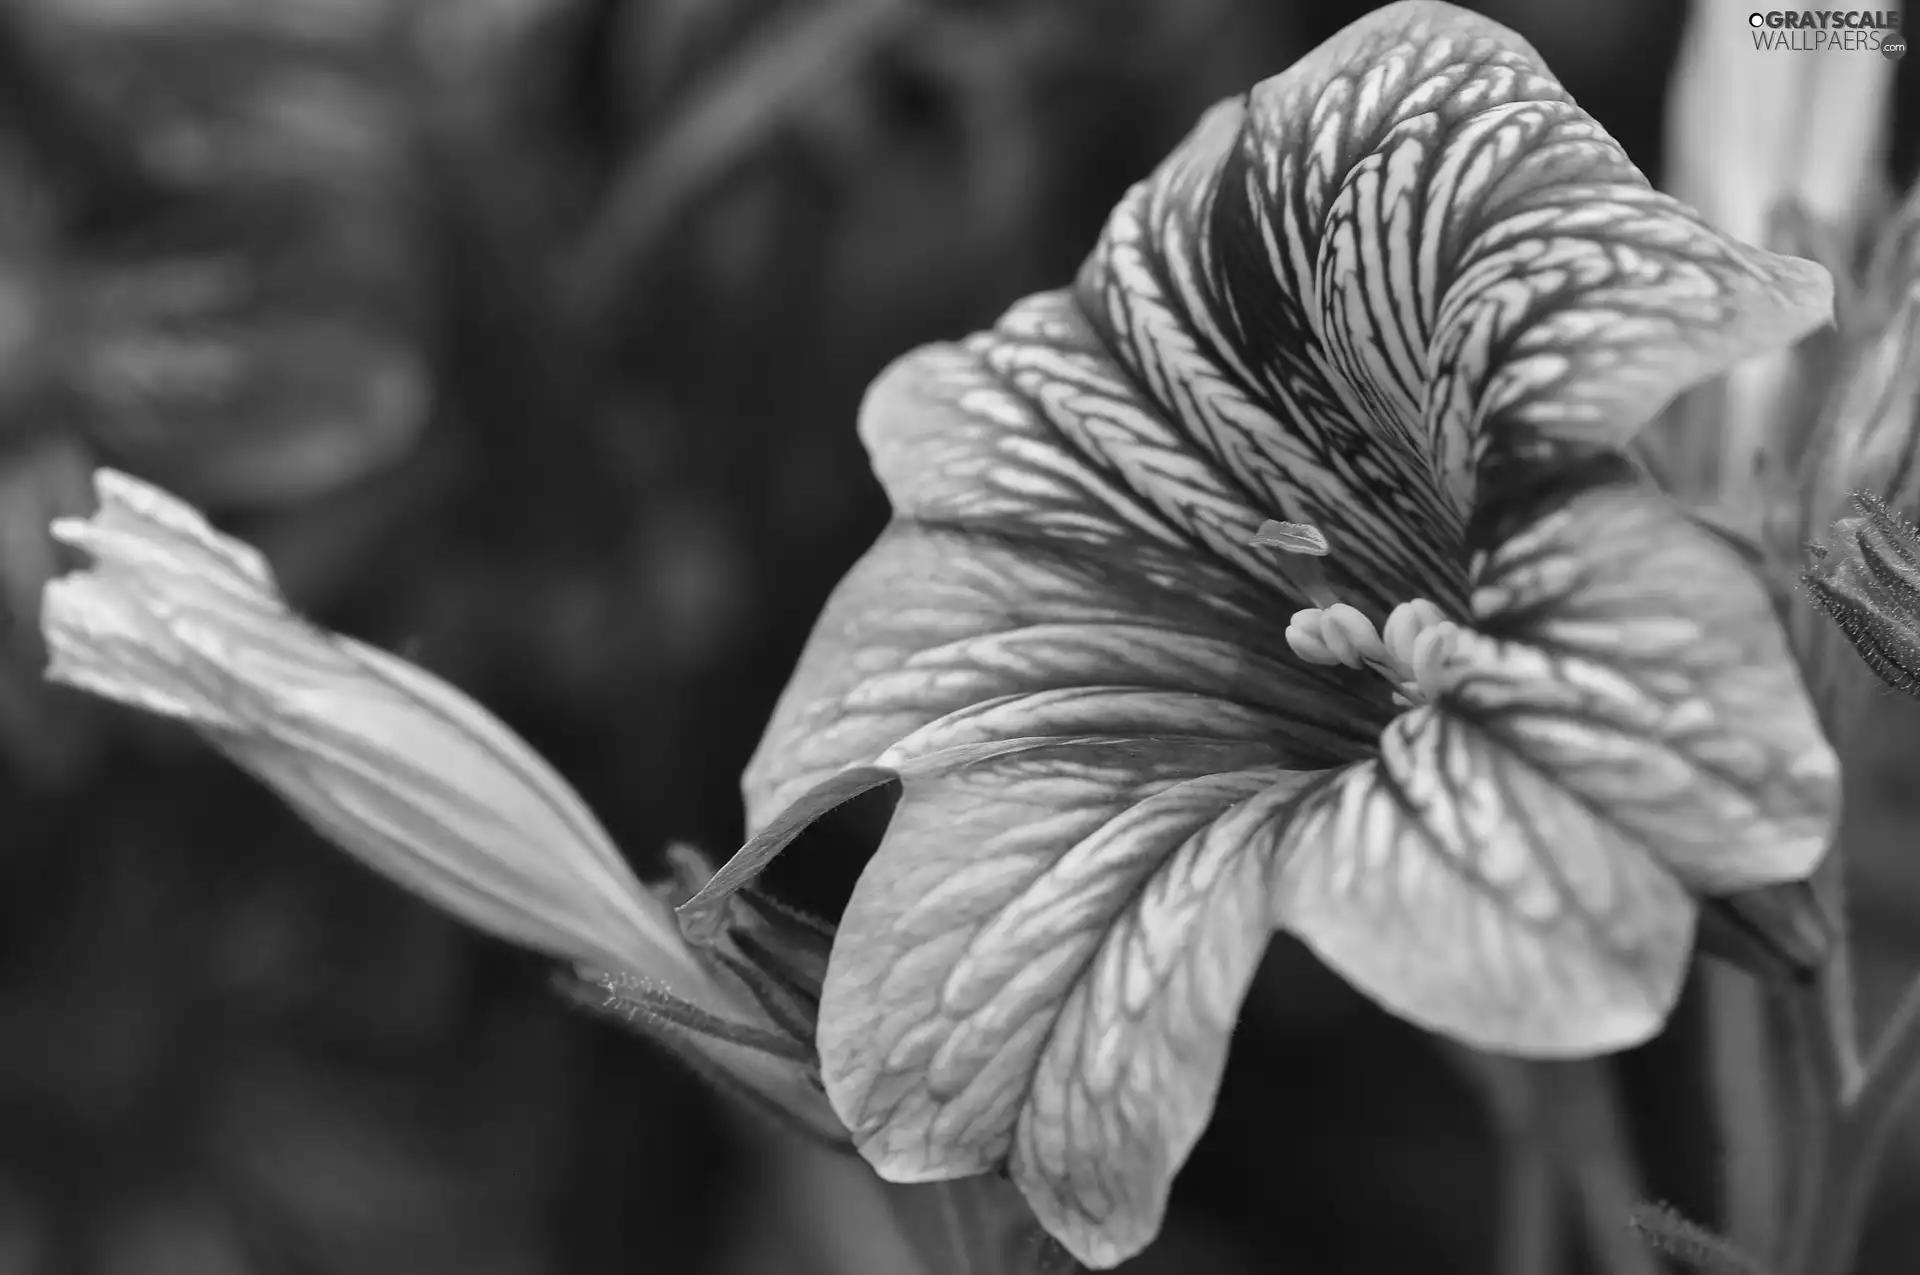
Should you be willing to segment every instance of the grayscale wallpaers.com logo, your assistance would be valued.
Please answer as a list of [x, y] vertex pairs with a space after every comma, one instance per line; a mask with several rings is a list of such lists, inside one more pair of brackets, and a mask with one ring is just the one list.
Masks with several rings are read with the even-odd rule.
[[1751, 12], [1748, 20], [1755, 48], [1776, 51], [1875, 51], [1890, 59], [1898, 59], [1907, 51], [1900, 25], [1900, 12], [1896, 10], [1776, 10]]

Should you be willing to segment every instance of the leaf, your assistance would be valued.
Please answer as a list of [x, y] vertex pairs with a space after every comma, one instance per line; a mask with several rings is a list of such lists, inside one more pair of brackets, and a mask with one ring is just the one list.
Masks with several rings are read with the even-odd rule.
[[827, 4], [780, 16], [724, 67], [710, 75], [655, 139], [627, 160], [563, 271], [562, 287], [569, 312], [589, 328], [604, 318], [621, 287], [631, 282], [634, 266], [726, 174], [753, 156], [766, 139], [790, 121], [797, 105], [854, 72], [921, 16], [916, 5], [897, 0], [834, 0]]
[[819, 1041], [828, 1095], [865, 1156], [891, 1182], [932, 1181], [991, 1171], [1003, 1164], [1048, 1231], [1087, 1265], [1108, 1267], [1142, 1248], [1157, 1230], [1170, 1181], [1209, 1117], [1235, 1016], [1269, 935], [1268, 894], [1279, 834], [1300, 793], [1319, 776], [1260, 765], [1256, 747], [1203, 740], [1081, 738], [1013, 743], [968, 764], [909, 771], [885, 848], [864, 873], [842, 920], [823, 1000]]

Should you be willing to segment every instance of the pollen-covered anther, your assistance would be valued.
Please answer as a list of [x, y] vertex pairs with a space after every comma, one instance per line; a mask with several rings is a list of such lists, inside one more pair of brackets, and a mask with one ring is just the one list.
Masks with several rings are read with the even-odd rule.
[[1463, 632], [1458, 625], [1444, 618], [1419, 632], [1413, 641], [1408, 662], [1411, 671], [1410, 686], [1402, 686], [1402, 693], [1412, 702], [1430, 702], [1451, 689], [1457, 679], [1458, 665], [1455, 658]]
[[1285, 637], [1295, 653], [1312, 663], [1360, 668], [1380, 665], [1387, 660], [1387, 648], [1372, 621], [1352, 605], [1337, 603], [1327, 607], [1302, 609], [1292, 616]]
[[1285, 636], [1291, 649], [1304, 660], [1318, 664], [1371, 669], [1393, 685], [1399, 699], [1408, 704], [1430, 701], [1450, 687], [1460, 630], [1433, 602], [1421, 599], [1396, 606], [1381, 631], [1357, 608], [1341, 603], [1299, 611], [1292, 616]]

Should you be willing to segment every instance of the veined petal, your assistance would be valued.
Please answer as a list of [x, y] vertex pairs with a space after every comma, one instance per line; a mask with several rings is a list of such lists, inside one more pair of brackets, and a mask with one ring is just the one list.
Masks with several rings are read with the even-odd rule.
[[1474, 624], [1454, 653], [1453, 688], [1435, 704], [1407, 713], [1383, 735], [1381, 756], [1310, 801], [1290, 833], [1277, 900], [1279, 918], [1339, 971], [1400, 1015], [1479, 1047], [1540, 1056], [1575, 1056], [1625, 1047], [1645, 1039], [1663, 1023], [1687, 968], [1697, 893], [1722, 894], [1807, 876], [1825, 851], [1839, 812], [1838, 771], [1764, 589], [1732, 548], [1685, 518], [1663, 495], [1611, 481], [1549, 501], [1486, 557], [1475, 576]]
[[906, 767], [903, 796], [884, 845], [860, 880], [840, 926], [822, 1004], [820, 1041], [827, 1092], [867, 1159], [891, 1181], [941, 1180], [1006, 1167], [1047, 1229], [1083, 1262], [1104, 1269], [1141, 1249], [1157, 1229], [1171, 1178], [1192, 1148], [1211, 1110], [1234, 1019], [1269, 935], [1268, 894], [1279, 835], [1300, 794], [1319, 776], [1260, 766], [1261, 751], [1243, 745], [1084, 738], [1017, 743], [959, 767]]
[[1477, 1048], [1538, 1057], [1585, 1056], [1645, 1041], [1667, 1019], [1689, 963], [1697, 905], [1674, 876], [1616, 829], [1594, 818], [1552, 780], [1478, 734], [1465, 722], [1426, 706], [1397, 720], [1383, 737], [1381, 758], [1352, 769], [1309, 800], [1289, 832], [1274, 900], [1276, 919], [1347, 980], [1402, 1018]]
[[1820, 266], [1739, 245], [1648, 184], [1615, 142], [1555, 83], [1529, 45], [1498, 24], [1444, 4], [1408, 1], [1369, 13], [1290, 69], [1210, 113], [1174, 155], [1122, 202], [1080, 278], [1081, 303], [1127, 369], [1193, 450], [1272, 518], [1318, 525], [1333, 544], [1342, 585], [1378, 602], [1423, 595], [1453, 601], [1466, 526], [1489, 467], [1623, 445], [1677, 392], [1828, 320], [1832, 281]]
[[1219, 604], [1242, 586], [1230, 573], [1196, 558], [1176, 577], [1157, 579], [1129, 553], [1101, 554], [1074, 544], [1024, 543], [952, 529], [897, 522], [841, 583], [826, 608], [743, 780], [750, 828], [758, 829], [815, 785], [846, 768], [998, 739], [1099, 734], [1244, 741], [1264, 746], [1270, 763], [1313, 769], [1362, 755], [1392, 712], [1383, 683], [1347, 671], [1306, 665], [1284, 653], [1284, 615], [1262, 623]]
[[1164, 582], [1181, 580], [1196, 557], [1206, 556], [1230, 571], [1207, 592], [1217, 607], [1281, 620], [1308, 598], [1290, 579], [1288, 559], [1249, 543], [1270, 512], [1190, 443], [1120, 365], [1067, 291], [1036, 294], [1013, 306], [993, 328], [957, 344], [927, 347], [899, 361], [874, 383], [863, 407], [859, 431], [898, 516], [932, 524], [964, 526], [1019, 540], [1038, 539], [1126, 553], [1135, 570]]
[[1469, 721], [1562, 786], [1595, 815], [1615, 825], [1701, 894], [1721, 894], [1804, 878], [1822, 858], [1837, 822], [1840, 803], [1838, 760], [1824, 735], [1767, 590], [1739, 553], [1656, 491], [1632, 484], [1595, 485], [1522, 524], [1483, 560], [1475, 577], [1474, 628], [1458, 652], [1460, 682], [1444, 702], [1447, 713]]

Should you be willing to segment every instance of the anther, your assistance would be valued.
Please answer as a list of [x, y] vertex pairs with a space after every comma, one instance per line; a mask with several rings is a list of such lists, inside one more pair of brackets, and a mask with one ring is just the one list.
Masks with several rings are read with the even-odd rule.
[[1413, 689], [1421, 700], [1431, 701], [1451, 688], [1455, 679], [1454, 658], [1462, 632], [1456, 624], [1444, 619], [1419, 633], [1413, 644], [1409, 662]]
[[1310, 524], [1267, 521], [1262, 523], [1250, 543], [1279, 549], [1289, 555], [1288, 574], [1316, 605], [1293, 614], [1284, 637], [1295, 654], [1310, 663], [1373, 670], [1394, 687], [1396, 701], [1408, 704], [1428, 701], [1448, 690], [1453, 680], [1453, 659], [1461, 631], [1433, 602], [1420, 598], [1393, 608], [1382, 631], [1359, 609], [1337, 600], [1319, 560], [1330, 554], [1326, 536]]
[[1292, 615], [1286, 635], [1290, 648], [1309, 662], [1358, 668], [1377, 666], [1387, 659], [1387, 650], [1372, 622], [1356, 608], [1347, 604], [1337, 603], [1329, 607], [1304, 609]]

